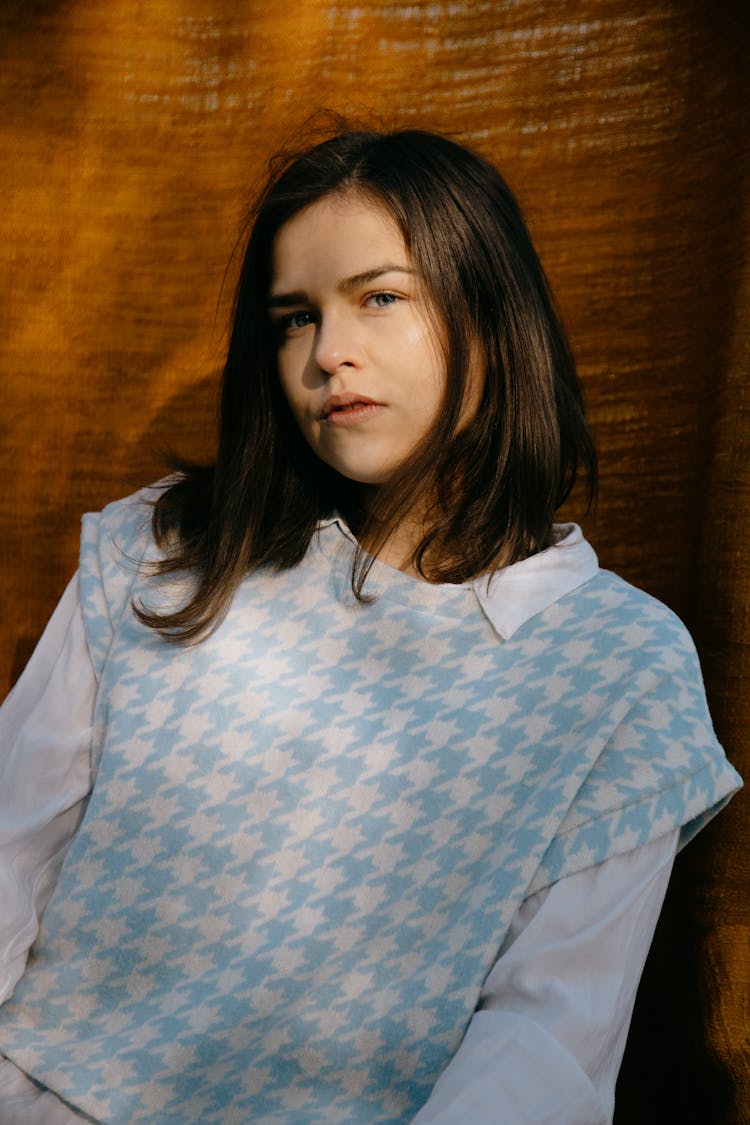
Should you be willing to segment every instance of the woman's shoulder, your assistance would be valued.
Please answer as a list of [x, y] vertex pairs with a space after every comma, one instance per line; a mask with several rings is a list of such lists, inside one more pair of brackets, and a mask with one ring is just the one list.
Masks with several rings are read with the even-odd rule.
[[98, 675], [110, 645], [114, 630], [133, 600], [138, 582], [147, 581], [150, 570], [148, 564], [158, 562], [162, 553], [155, 543], [153, 532], [153, 505], [169, 485], [170, 480], [163, 480], [106, 505], [101, 511], [83, 515], [79, 561], [79, 591], [88, 644], [94, 666]]
[[591, 634], [610, 638], [613, 646], [646, 651], [664, 647], [694, 651], [694, 644], [689, 631], [679, 616], [662, 601], [609, 570], [599, 569], [592, 577], [561, 600], [556, 613], [554, 606], [552, 616], [565, 620], [572, 613], [578, 624]]
[[686, 843], [719, 810], [742, 783], [717, 741], [709, 711], [698, 655], [688, 628], [666, 604], [608, 570], [599, 570], [589, 580], [548, 609], [546, 650], [554, 654], [557, 691], [554, 704], [574, 709], [576, 728], [584, 731], [587, 747], [597, 746], [589, 770], [535, 878], [533, 890], [590, 865], [642, 845], [675, 829], [681, 829], [680, 844]]
[[82, 519], [83, 539], [96, 541], [100, 550], [117, 544], [121, 550], [126, 544], [131, 548], [140, 542], [145, 550], [154, 542], [152, 528], [153, 509], [156, 502], [174, 482], [175, 477], [167, 477], [111, 502], [99, 511], [86, 513]]

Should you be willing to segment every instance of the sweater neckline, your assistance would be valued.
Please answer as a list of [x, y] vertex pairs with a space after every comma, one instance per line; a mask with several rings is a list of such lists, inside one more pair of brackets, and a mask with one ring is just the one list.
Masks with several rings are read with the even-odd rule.
[[[364, 592], [440, 616], [465, 618], [479, 608], [473, 582], [455, 584], [431, 583], [405, 573], [378, 559], [366, 555], [371, 564]], [[343, 595], [354, 600], [350, 585], [350, 569], [357, 542], [352, 532], [340, 517], [336, 516], [327, 521], [322, 521], [317, 531], [320, 550], [330, 559], [332, 555], [336, 555], [338, 583], [343, 583]]]
[[[490, 577], [486, 575], [461, 584], [433, 584], [406, 574], [377, 559], [373, 560], [366, 586], [375, 595], [387, 593], [388, 597], [445, 616], [466, 616], [477, 604], [500, 638], [507, 640], [530, 620], [595, 577], [599, 570], [597, 555], [576, 523], [554, 524], [555, 543], [536, 554], [502, 569]], [[349, 575], [353, 553], [357, 545], [354, 535], [337, 512], [319, 522], [318, 535], [338, 544], [343, 570], [342, 593], [349, 589]], [[326, 529], [337, 528], [337, 534]]]

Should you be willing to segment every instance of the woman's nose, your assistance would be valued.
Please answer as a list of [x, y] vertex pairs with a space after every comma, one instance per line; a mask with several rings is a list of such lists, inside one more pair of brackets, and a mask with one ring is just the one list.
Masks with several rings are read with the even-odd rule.
[[331, 315], [320, 319], [317, 329], [313, 355], [316, 364], [322, 372], [331, 375], [343, 366], [356, 367], [361, 363], [361, 347], [356, 328], [349, 317], [342, 315]]

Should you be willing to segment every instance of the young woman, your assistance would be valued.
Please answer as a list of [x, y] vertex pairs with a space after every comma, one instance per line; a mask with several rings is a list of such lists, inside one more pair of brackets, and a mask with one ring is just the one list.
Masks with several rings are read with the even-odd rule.
[[596, 466], [570, 355], [520, 212], [500, 175], [479, 157], [438, 135], [407, 133], [340, 135], [277, 167], [256, 208], [242, 271], [224, 380], [219, 459], [85, 518], [80, 568], [5, 710], [0, 885], [3, 897], [0, 1121], [139, 1123], [404, 1123], [435, 1125], [607, 1122], [637, 984], [676, 852], [740, 784], [713, 736], [694, 650], [682, 626], [662, 605], [602, 570], [577, 526], [552, 524], [581, 467], [593, 489]]

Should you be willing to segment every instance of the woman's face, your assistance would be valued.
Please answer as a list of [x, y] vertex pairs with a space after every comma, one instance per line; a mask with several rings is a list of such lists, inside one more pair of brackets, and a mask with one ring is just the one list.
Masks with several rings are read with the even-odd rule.
[[277, 358], [280, 381], [293, 414], [308, 444], [324, 462], [354, 482], [377, 486], [385, 482], [433, 426], [441, 404], [445, 381], [445, 364], [421, 281], [415, 272], [399, 228], [385, 212], [360, 195], [352, 192], [327, 197], [305, 208], [281, 228], [274, 241], [269, 306], [279, 339]]

